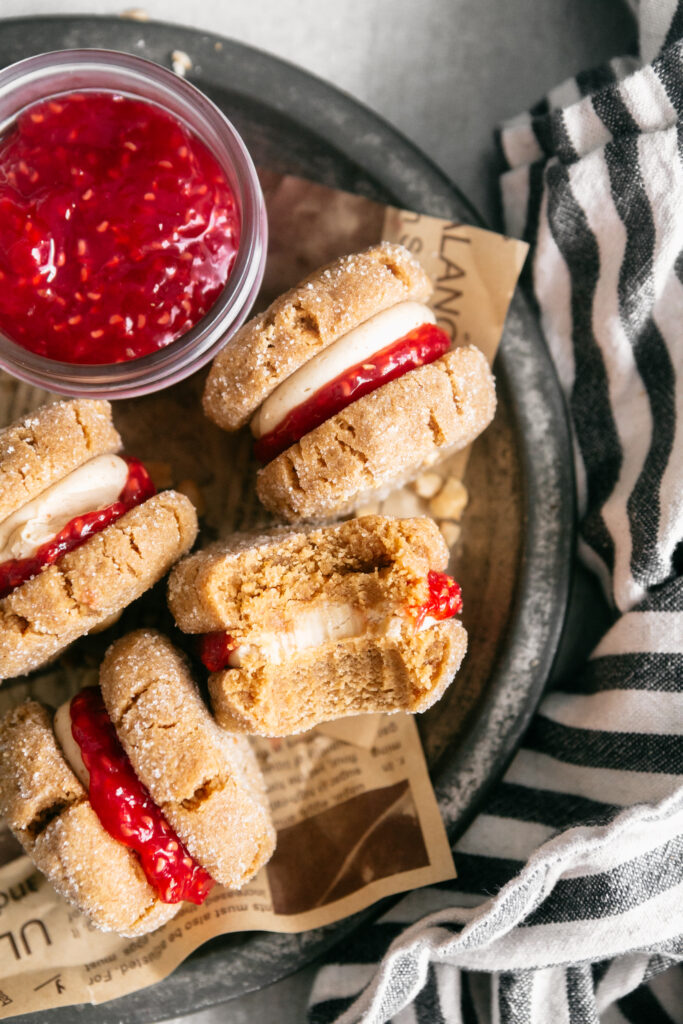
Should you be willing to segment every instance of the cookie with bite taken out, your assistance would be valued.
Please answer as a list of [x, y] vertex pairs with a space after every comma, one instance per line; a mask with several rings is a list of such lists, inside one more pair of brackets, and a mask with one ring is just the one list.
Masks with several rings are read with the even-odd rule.
[[455, 675], [467, 648], [466, 631], [456, 616], [461, 608], [460, 588], [446, 573], [448, 550], [435, 523], [427, 517], [403, 520], [373, 515], [318, 529], [276, 529], [260, 534], [237, 535], [183, 559], [169, 575], [168, 604], [181, 630], [198, 636], [202, 662], [210, 670], [209, 689], [217, 723], [234, 732], [276, 737], [300, 732], [328, 720], [369, 712], [424, 711], [438, 700]]

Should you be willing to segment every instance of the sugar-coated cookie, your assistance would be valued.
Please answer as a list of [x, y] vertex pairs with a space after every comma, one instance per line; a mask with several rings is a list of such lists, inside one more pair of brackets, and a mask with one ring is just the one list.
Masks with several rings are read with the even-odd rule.
[[217, 722], [231, 731], [278, 737], [299, 732], [327, 720], [367, 712], [427, 709], [439, 698], [456, 673], [466, 649], [466, 631], [455, 617], [461, 606], [459, 587], [444, 573], [449, 553], [434, 522], [426, 518], [399, 520], [373, 515], [318, 529], [292, 530], [277, 529], [263, 534], [239, 535], [183, 559], [169, 577], [169, 605], [181, 630], [201, 635], [202, 660], [210, 671], [209, 687]]
[[416, 478], [425, 466], [473, 441], [493, 417], [496, 402], [491, 375], [483, 354], [472, 345], [453, 350], [431, 364], [424, 365], [388, 383], [322, 423], [266, 465], [258, 474], [257, 493], [265, 507], [291, 521], [346, 514], [358, 505]]
[[468, 444], [490, 423], [496, 409], [495, 382], [483, 354], [472, 346], [451, 350], [450, 336], [438, 326], [434, 312], [426, 305], [433, 285], [413, 255], [400, 245], [382, 243], [362, 252], [341, 258], [315, 272], [244, 326], [217, 357], [207, 380], [204, 397], [205, 414], [226, 430], [236, 430], [250, 420], [257, 456], [266, 466], [258, 475], [257, 492], [265, 507], [289, 521], [324, 519], [346, 513], [418, 475], [427, 466]]
[[157, 494], [145, 469], [136, 459], [118, 455], [122, 442], [112, 423], [109, 402], [76, 400], [46, 405], [0, 432], [0, 679], [22, 675], [51, 660], [77, 638], [107, 623], [165, 574], [174, 562], [192, 546], [198, 530], [194, 507], [185, 496], [170, 490]]
[[241, 888], [268, 859], [274, 850], [275, 838], [262, 777], [254, 754], [245, 738], [231, 735], [219, 728], [201, 699], [184, 657], [159, 632], [141, 630], [130, 634], [113, 644], [105, 656], [99, 676], [104, 703], [134, 770], [192, 855], [201, 863], [215, 881], [230, 888]]
[[253, 877], [274, 851], [275, 838], [261, 774], [247, 738], [231, 735], [218, 727], [200, 697], [184, 656], [160, 633], [141, 629], [115, 642], [106, 654], [100, 673], [100, 689], [88, 687], [54, 714], [30, 700], [0, 718], [0, 812], [25, 850], [61, 894], [83, 912], [99, 928], [133, 936], [153, 930], [175, 915], [184, 898], [200, 904], [215, 881], [237, 890]]
[[34, 701], [27, 701], [0, 719], [0, 812], [28, 855], [61, 895], [84, 912], [98, 928], [134, 936], [152, 930], [174, 916], [179, 906], [161, 902], [147, 880], [133, 852], [119, 843], [106, 832], [89, 803], [86, 791], [67, 763], [53, 732], [51, 711]]

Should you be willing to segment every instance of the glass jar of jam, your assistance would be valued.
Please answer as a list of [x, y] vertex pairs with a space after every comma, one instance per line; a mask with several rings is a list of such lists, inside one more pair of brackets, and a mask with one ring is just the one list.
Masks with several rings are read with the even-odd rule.
[[189, 82], [151, 62], [128, 54], [103, 50], [71, 50], [39, 55], [0, 71], [0, 366], [22, 380], [64, 395], [121, 398], [149, 393], [183, 379], [212, 359], [247, 317], [262, 281], [267, 243], [265, 207], [254, 165], [239, 135], [217, 107]]

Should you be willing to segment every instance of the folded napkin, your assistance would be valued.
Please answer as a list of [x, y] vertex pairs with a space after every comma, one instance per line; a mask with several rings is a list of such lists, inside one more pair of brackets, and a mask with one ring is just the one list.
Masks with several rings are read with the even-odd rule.
[[360, 930], [317, 974], [310, 1000], [310, 1024], [386, 1022], [540, 1024], [683, 1021], [683, 939], [683, 222], [683, 0], [651, 0], [640, 5], [641, 55], [649, 64], [624, 59], [571, 80], [501, 131], [500, 141], [508, 168], [501, 181], [508, 230], [532, 243], [528, 280], [571, 415], [580, 525], [579, 554], [600, 579], [617, 617], [581, 672], [544, 697], [521, 748], [485, 808], [454, 848], [458, 880], [411, 893], [373, 925]]

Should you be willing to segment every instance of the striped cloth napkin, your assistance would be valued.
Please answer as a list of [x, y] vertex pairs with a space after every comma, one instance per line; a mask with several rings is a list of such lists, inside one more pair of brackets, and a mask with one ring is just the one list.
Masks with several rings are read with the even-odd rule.
[[643, 0], [640, 11], [642, 63], [623, 59], [564, 84], [531, 111], [503, 128], [500, 140], [508, 167], [501, 184], [508, 230], [532, 243], [529, 280], [572, 419], [580, 524], [580, 555], [601, 580], [617, 618], [582, 671], [545, 697], [520, 750], [480, 815], [454, 848], [459, 879], [410, 894], [373, 925], [358, 932], [317, 974], [310, 1000], [309, 1022], [425, 1024], [609, 1024], [683, 1022], [683, 615], [683, 0]]

